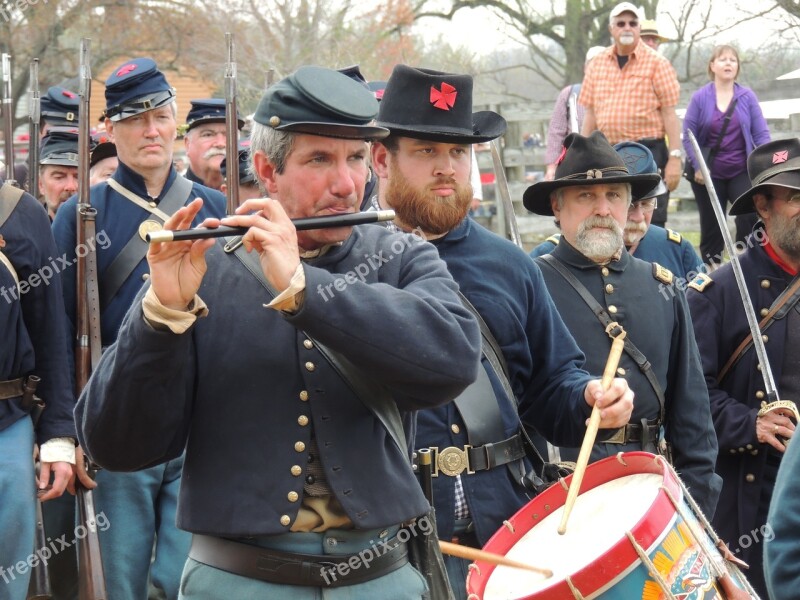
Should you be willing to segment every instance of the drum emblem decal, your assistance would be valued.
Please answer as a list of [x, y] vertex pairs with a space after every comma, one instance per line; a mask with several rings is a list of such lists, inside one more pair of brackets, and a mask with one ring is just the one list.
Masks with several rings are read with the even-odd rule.
[[[716, 587], [714, 579], [711, 574], [708, 561], [713, 559], [706, 556], [694, 540], [688, 525], [681, 521], [666, 537], [653, 556], [653, 563], [669, 586], [669, 590], [673, 597], [679, 600], [711, 600], [723, 597]], [[642, 591], [642, 600], [660, 600], [666, 597], [660, 585], [655, 580], [647, 580]]]

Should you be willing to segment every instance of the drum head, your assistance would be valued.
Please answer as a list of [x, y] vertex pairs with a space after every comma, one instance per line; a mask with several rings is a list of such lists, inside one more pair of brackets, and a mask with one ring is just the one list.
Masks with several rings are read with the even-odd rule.
[[[560, 484], [554, 484], [518, 512], [489, 540], [484, 549], [533, 566], [553, 570], [553, 577], [546, 579], [536, 573], [478, 562], [472, 569], [467, 582], [468, 592], [486, 600], [539, 599], [554, 600], [561, 598], [572, 600], [576, 597], [571, 585], [587, 599], [609, 588], [638, 562], [639, 557], [627, 538], [629, 531], [644, 548], [648, 548], [663, 535], [675, 518], [676, 512], [664, 489], [668, 490], [680, 503], [682, 496], [680, 486], [669, 469], [656, 457], [646, 452], [632, 452], [601, 460], [588, 467], [565, 534], [559, 536], [557, 529], [561, 520], [567, 492]], [[566, 479], [567, 486], [572, 481], [571, 476]]]

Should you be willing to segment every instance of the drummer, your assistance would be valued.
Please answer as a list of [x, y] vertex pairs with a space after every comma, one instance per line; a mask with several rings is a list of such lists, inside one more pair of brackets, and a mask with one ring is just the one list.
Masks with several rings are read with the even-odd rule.
[[[623, 231], [629, 211], [638, 209], [637, 201], [648, 194], [659, 182], [658, 174], [630, 174], [624, 162], [600, 131], [585, 137], [572, 133], [566, 138], [553, 180], [539, 182], [526, 189], [523, 200], [525, 207], [536, 214], [554, 216], [562, 232], [561, 241], [551, 254], [536, 258], [548, 288], [566, 325], [587, 357], [587, 371], [601, 372], [612, 343], [605, 326], [614, 320], [627, 332], [626, 349], [621, 358], [617, 374], [625, 378], [637, 396], [631, 421], [610, 438], [596, 444], [590, 459], [596, 460], [624, 451], [640, 450], [666, 452], [665, 443], [671, 447], [673, 464], [706, 515], [713, 515], [721, 487], [721, 478], [713, 472], [718, 448], [710, 413], [709, 398], [684, 292], [673, 283], [673, 275], [667, 268], [632, 257], [623, 246]], [[562, 449], [562, 459], [575, 460], [578, 450]], [[602, 311], [606, 322], [596, 315]]]

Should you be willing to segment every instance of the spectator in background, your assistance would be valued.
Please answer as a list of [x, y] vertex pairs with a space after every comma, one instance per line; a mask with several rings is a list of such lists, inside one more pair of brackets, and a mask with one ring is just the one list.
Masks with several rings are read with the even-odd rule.
[[[576, 116], [577, 128], [575, 132], [579, 132], [582, 126], [585, 109], [577, 104], [577, 99], [580, 94], [581, 84], [577, 83], [562, 89], [556, 101], [547, 134], [547, 144], [545, 157], [546, 165], [545, 180], [553, 180], [557, 159], [561, 152], [566, 135], [572, 131], [570, 124], [569, 99], [571, 95], [575, 95], [577, 112]], [[606, 48], [600, 46], [593, 46], [587, 51], [584, 66], [584, 71], [592, 59]]]
[[119, 164], [116, 147], [108, 134], [104, 131], [95, 134], [92, 138], [95, 146], [91, 153], [90, 161], [89, 180], [90, 186], [103, 182], [109, 179], [116, 170]]
[[[579, 100], [587, 108], [582, 129], [583, 135], [588, 135], [595, 129], [600, 130], [613, 145], [623, 141], [635, 141], [650, 149], [669, 191], [677, 187], [681, 177], [683, 153], [680, 140], [681, 126], [675, 110], [679, 100], [680, 88], [676, 73], [670, 62], [641, 41], [640, 23], [642, 19], [639, 9], [629, 2], [621, 2], [610, 11], [609, 30], [614, 44], [602, 52], [587, 68]], [[656, 214], [651, 222], [662, 227], [666, 221], [666, 214]], [[658, 197], [659, 204], [666, 207], [669, 201], [669, 192]]]
[[660, 44], [666, 42], [673, 41], [670, 39], [660, 35], [656, 21], [651, 19], [644, 19], [641, 24], [641, 32], [640, 36], [642, 41], [653, 50], [658, 51]]
[[[735, 82], [741, 69], [737, 50], [729, 45], [720, 45], [713, 50], [708, 66], [708, 74], [711, 81], [694, 93], [687, 108], [683, 124], [684, 144], [693, 177], [690, 182], [698, 207], [701, 228], [700, 251], [703, 261], [710, 266], [720, 264], [724, 244], [703, 178], [686, 132], [692, 131], [701, 147], [708, 148], [710, 153], [706, 158], [715, 190], [724, 211], [728, 202], [733, 202], [751, 186], [747, 171], [747, 156], [758, 146], [770, 141], [770, 133], [756, 96], [752, 90]], [[736, 241], [743, 241], [757, 220], [755, 213], [736, 216]]]

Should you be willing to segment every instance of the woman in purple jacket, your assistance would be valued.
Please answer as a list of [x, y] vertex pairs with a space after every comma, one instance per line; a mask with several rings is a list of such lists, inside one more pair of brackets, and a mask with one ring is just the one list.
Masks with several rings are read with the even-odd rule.
[[[722, 263], [723, 239], [715, 218], [707, 191], [686, 131], [692, 130], [700, 146], [712, 149], [719, 145], [711, 164], [712, 181], [723, 210], [751, 186], [746, 165], [748, 155], [755, 147], [770, 141], [770, 133], [757, 99], [753, 91], [735, 82], [739, 72], [739, 57], [736, 49], [728, 45], [720, 45], [714, 49], [709, 61], [708, 72], [711, 82], [694, 92], [683, 121], [683, 143], [689, 160], [695, 168], [694, 181], [690, 181], [699, 211], [701, 232], [700, 251], [703, 261], [710, 266]], [[755, 223], [755, 215], [736, 216], [736, 241], [743, 241]], [[723, 132], [726, 114], [732, 102], [736, 103], [730, 115], [729, 121]]]

